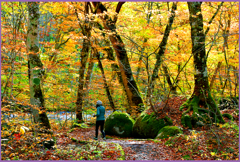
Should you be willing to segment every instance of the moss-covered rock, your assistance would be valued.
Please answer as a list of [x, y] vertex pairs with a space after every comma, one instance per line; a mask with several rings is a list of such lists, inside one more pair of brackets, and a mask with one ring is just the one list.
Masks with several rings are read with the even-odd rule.
[[105, 125], [105, 131], [106, 135], [115, 135], [121, 137], [131, 137], [132, 135], [133, 126], [135, 122], [127, 113], [123, 113], [115, 111], [110, 115], [109, 116], [106, 120]]
[[164, 127], [159, 131], [157, 136], [156, 139], [162, 139], [177, 135], [177, 134], [181, 134], [183, 133], [181, 129], [182, 128], [180, 128], [176, 126], [166, 126]]
[[148, 114], [145, 112], [143, 112], [136, 120], [136, 121], [133, 127], [133, 136], [137, 138], [155, 138], [157, 135], [160, 129], [168, 125], [172, 125], [172, 122], [170, 118], [166, 117], [162, 119], [158, 118], [154, 113]]

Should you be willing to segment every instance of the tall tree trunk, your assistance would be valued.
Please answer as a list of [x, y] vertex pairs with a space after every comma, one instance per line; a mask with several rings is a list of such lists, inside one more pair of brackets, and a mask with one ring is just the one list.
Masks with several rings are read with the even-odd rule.
[[[190, 99], [186, 102], [184, 106], [188, 107], [188, 110], [183, 113], [182, 119], [183, 125], [185, 120], [186, 123], [192, 123], [192, 125], [187, 125], [190, 127], [198, 125], [203, 125], [206, 121], [206, 123], [217, 122], [224, 122], [221, 114], [213, 98], [212, 98], [208, 81], [207, 64], [206, 66], [207, 60], [205, 46], [205, 36], [203, 28], [203, 19], [201, 10], [201, 6], [202, 2], [188, 2], [188, 6], [190, 15], [191, 37], [192, 41], [192, 52], [194, 59], [195, 75], [194, 73], [195, 85], [194, 90], [192, 95]], [[191, 116], [191, 122], [186, 122], [189, 118], [188, 114], [190, 110], [193, 110], [193, 114]], [[199, 107], [202, 106], [203, 108]]]
[[82, 47], [80, 59], [81, 59], [81, 64], [79, 69], [79, 73], [78, 88], [77, 92], [76, 111], [76, 119], [78, 123], [82, 123], [83, 121], [83, 105], [84, 89], [83, 91], [84, 85], [84, 76], [85, 70], [90, 48], [90, 44], [91, 28], [92, 28], [89, 19], [88, 20], [87, 15], [89, 12], [89, 5], [88, 7], [89, 2], [85, 2], [85, 20], [83, 24], [80, 23], [81, 21], [78, 16], [78, 13], [76, 7], [75, 9], [75, 13], [78, 20], [79, 25], [82, 31], [82, 33], [85, 37], [83, 41], [83, 47]]
[[224, 43], [223, 48], [224, 56], [226, 64], [226, 68], [228, 80], [230, 91], [230, 95], [232, 98], [232, 91], [231, 93], [232, 86], [230, 74], [230, 67], [228, 63], [227, 52], [228, 54], [228, 38], [230, 30], [231, 20], [231, 14], [228, 14], [228, 19], [224, 29], [223, 28], [223, 33]]
[[84, 75], [86, 67], [86, 65], [89, 53], [90, 47], [90, 43], [88, 39], [84, 39], [83, 43], [83, 47], [81, 53], [81, 64], [79, 70], [79, 74], [78, 87], [77, 94], [76, 111], [76, 118], [79, 123], [83, 122], [83, 103], [84, 89], [83, 91], [84, 85]]
[[[114, 48], [118, 61], [118, 63], [122, 77], [124, 85], [127, 95], [129, 102], [132, 108], [132, 112], [129, 113], [132, 114], [139, 113], [143, 110], [141, 108], [143, 105], [143, 101], [140, 95], [138, 88], [134, 79], [133, 76], [130, 64], [128, 59], [127, 52], [125, 48], [125, 46], [121, 38], [117, 33], [116, 28], [116, 20], [117, 19], [113, 20], [106, 14], [101, 17], [103, 21], [104, 28], [114, 34], [110, 35], [109, 36], [110, 40]], [[94, 5], [96, 9], [96, 13], [101, 14], [108, 11], [107, 10], [100, 2], [93, 2], [93, 6]], [[117, 13], [121, 10], [120, 9], [118, 4], [116, 11]]]
[[38, 112], [40, 111], [36, 109], [33, 110], [34, 121], [36, 122], [40, 122], [41, 125], [48, 129], [51, 129], [50, 124], [47, 116], [45, 111], [44, 98], [42, 91], [41, 85], [43, 72], [44, 72], [43, 65], [40, 59], [39, 52], [38, 27], [40, 14], [39, 13], [39, 6], [38, 2], [28, 2], [29, 22], [28, 26], [27, 39], [27, 50], [29, 54], [28, 55], [28, 62], [30, 93], [30, 102], [32, 105], [36, 105], [42, 111]]

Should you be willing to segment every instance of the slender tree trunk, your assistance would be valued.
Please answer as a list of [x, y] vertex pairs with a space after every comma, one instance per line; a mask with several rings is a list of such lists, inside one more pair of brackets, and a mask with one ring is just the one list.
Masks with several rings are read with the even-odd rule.
[[235, 97], [237, 97], [237, 93], [238, 95], [237, 91], [239, 84], [239, 75], [238, 71], [240, 70], [236, 69], [238, 68], [233, 66], [233, 71], [234, 69], [233, 73], [234, 71], [235, 81], [235, 88], [234, 93], [235, 91], [234, 96]]
[[[141, 68], [142, 61], [143, 57], [144, 49], [145, 51], [145, 46], [141, 49], [141, 54], [139, 58], [139, 61], [137, 69], [136, 80], [138, 82], [140, 72]], [[147, 38], [144, 38], [143, 44], [144, 46], [144, 42], [145, 44], [147, 42]], [[149, 17], [149, 19], [150, 19], [150, 18]]]
[[[111, 81], [113, 81], [117, 75], [118, 80], [120, 84], [123, 88], [123, 92], [126, 97], [127, 97], [127, 93], [124, 85], [122, 77], [121, 72], [117, 63], [113, 63], [112, 65], [111, 63], [112, 75]], [[108, 39], [104, 39], [105, 45], [108, 47], [104, 49], [107, 53], [107, 57], [110, 61], [114, 61], [115, 62], [114, 50], [111, 47], [110, 41]], [[131, 106], [129, 100], [127, 100], [127, 105], [126, 112], [130, 114], [131, 114]], [[98, 23], [94, 24], [102, 31], [103, 29], [103, 27]], [[105, 37], [105, 33], [103, 32], [102, 32], [102, 36]]]
[[[130, 64], [128, 59], [127, 52], [125, 48], [125, 46], [121, 38], [117, 33], [116, 28], [116, 21], [113, 21], [107, 14], [103, 16], [102, 15], [103, 24], [105, 29], [108, 30], [114, 34], [110, 35], [109, 36], [110, 40], [114, 48], [118, 61], [118, 63], [123, 81], [129, 102], [132, 108], [132, 112], [130, 114], [134, 113], [139, 113], [142, 111], [141, 108], [143, 105], [143, 101], [140, 95], [138, 88], [134, 79], [133, 76]], [[99, 15], [100, 14], [108, 11], [107, 10], [102, 4], [103, 3], [93, 3], [93, 5], [97, 8], [96, 11]]]
[[40, 59], [39, 54], [39, 50], [38, 43], [39, 45], [38, 34], [38, 27], [40, 14], [39, 13], [39, 6], [38, 2], [28, 2], [29, 22], [28, 27], [27, 38], [27, 42], [28, 60], [29, 79], [30, 89], [30, 103], [33, 105], [37, 106], [38, 109], [39, 107], [41, 111], [34, 109], [33, 110], [34, 121], [36, 122], [40, 122], [40, 124], [48, 129], [51, 129], [50, 124], [47, 116], [45, 111], [44, 98], [42, 91], [41, 85], [43, 72], [44, 72], [43, 65]]
[[228, 54], [228, 38], [230, 30], [231, 20], [231, 14], [228, 14], [229, 20], [228, 18], [226, 25], [224, 30], [223, 28], [223, 33], [224, 43], [223, 48], [224, 56], [226, 64], [226, 68], [228, 80], [230, 92], [230, 96], [232, 97], [232, 95], [231, 91], [232, 87], [230, 73], [230, 67], [228, 63], [227, 52]]
[[162, 56], [164, 55], [167, 43], [168, 37], [170, 33], [172, 26], [175, 16], [175, 12], [177, 8], [177, 3], [173, 3], [172, 9], [171, 12], [172, 13], [170, 18], [169, 19], [168, 25], [166, 27], [164, 34], [164, 36], [159, 46], [159, 50], [157, 55], [156, 56], [157, 61], [156, 61], [155, 65], [151, 79], [151, 82], [150, 83], [152, 87], [154, 81], [157, 79], [158, 75], [159, 68], [162, 62]]
[[95, 54], [98, 60], [98, 65], [101, 71], [104, 83], [104, 85], [108, 98], [110, 105], [114, 112], [116, 110], [113, 100], [113, 99], [110, 92], [109, 86], [108, 86], [104, 71], [104, 69], [102, 63], [100, 59], [100, 55], [98, 51], [94, 48], [93, 49]]
[[210, 83], [210, 89], [212, 89], [212, 87], [216, 78], [217, 74], [217, 73], [219, 70], [221, 66], [222, 62], [218, 62], [217, 68], [215, 70], [214, 75], [213, 75], [211, 80]]
[[[150, 104], [152, 110], [156, 113], [157, 113], [153, 106], [152, 101], [151, 95], [153, 90], [154, 90], [154, 83], [157, 78], [158, 78], [158, 73], [160, 66], [162, 62], [162, 58], [165, 52], [166, 47], [168, 39], [172, 26], [175, 16], [175, 12], [177, 8], [177, 2], [173, 2], [171, 13], [172, 13], [170, 18], [169, 19], [168, 23], [165, 29], [163, 38], [159, 46], [159, 50], [156, 56], [156, 62], [154, 66], [153, 72], [151, 76], [151, 78], [149, 74], [148, 83], [147, 95], [146, 97], [148, 101]], [[148, 70], [148, 66], [147, 64], [147, 68]]]
[[[172, 83], [170, 74], [169, 74], [167, 66], [163, 65], [162, 65], [164, 73], [165, 73], [165, 76], [168, 84], [170, 88], [170, 91], [174, 94], [176, 95], [177, 93], [176, 88], [177, 90], [177, 84], [179, 80], [177, 77], [176, 82], [177, 83]], [[179, 72], [180, 68], [178, 68], [178, 72]], [[177, 66], [179, 67], [179, 65]]]

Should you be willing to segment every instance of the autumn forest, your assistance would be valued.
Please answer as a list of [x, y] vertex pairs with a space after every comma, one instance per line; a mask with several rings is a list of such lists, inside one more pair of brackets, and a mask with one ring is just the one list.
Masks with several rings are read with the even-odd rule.
[[[162, 2], [1, 2], [1, 160], [238, 160], [239, 154], [239, 2]], [[99, 106], [104, 107], [104, 133], [100, 132], [95, 136], [98, 120]]]

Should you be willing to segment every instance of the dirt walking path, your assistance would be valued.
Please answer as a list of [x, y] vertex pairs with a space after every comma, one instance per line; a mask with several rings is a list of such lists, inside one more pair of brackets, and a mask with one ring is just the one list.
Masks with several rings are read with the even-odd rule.
[[[152, 141], [153, 140], [139, 139], [121, 139], [116, 137], [112, 137], [106, 136], [109, 137], [105, 140], [102, 139], [99, 132], [99, 134], [98, 141], [102, 142], [113, 143], [118, 143], [122, 148], [125, 154], [125, 160], [170, 160], [171, 150], [167, 149], [165, 145], [161, 142], [157, 143]], [[70, 133], [69, 132], [69, 136], [81, 141], [86, 141], [93, 140], [93, 139], [95, 132], [94, 127], [90, 127], [92, 128], [84, 129], [77, 129]]]

